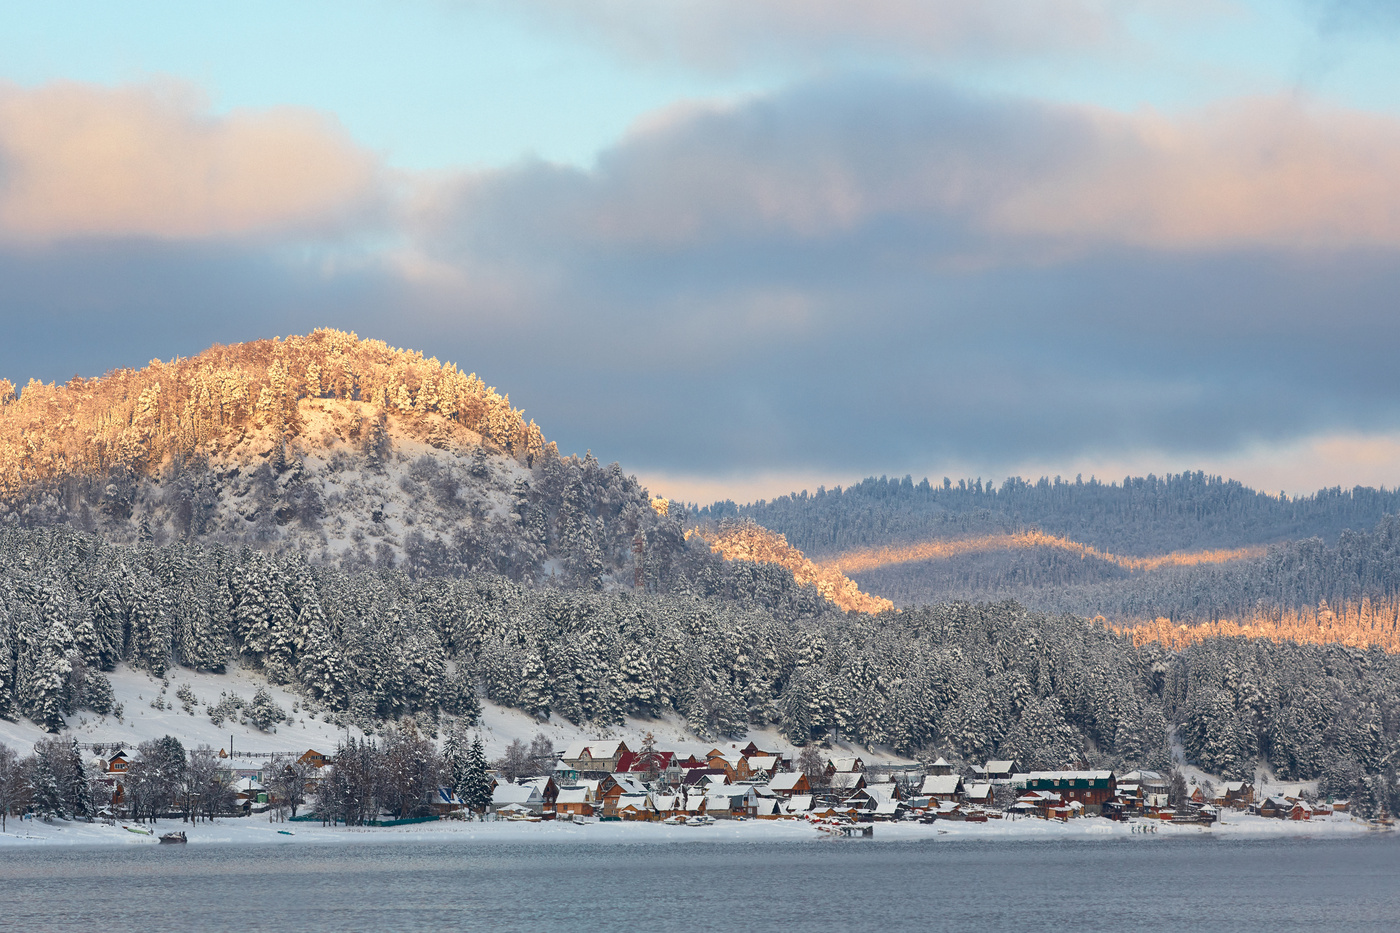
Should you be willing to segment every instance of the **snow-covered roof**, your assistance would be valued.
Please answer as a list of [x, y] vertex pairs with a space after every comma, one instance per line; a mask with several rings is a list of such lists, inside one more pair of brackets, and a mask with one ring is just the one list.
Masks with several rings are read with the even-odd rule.
[[867, 784], [864, 791], [877, 803], [883, 803], [889, 800], [894, 800], [895, 793], [899, 788], [892, 784]]
[[920, 794], [931, 795], [948, 795], [957, 793], [961, 782], [961, 777], [957, 775], [930, 775], [925, 777], [920, 790]]
[[1037, 771], [1028, 773], [1027, 779], [1033, 781], [1054, 781], [1058, 782], [1073, 781], [1105, 781], [1113, 778], [1113, 772], [1108, 770], [1097, 770], [1093, 771]]
[[781, 772], [773, 775], [768, 782], [769, 787], [778, 792], [790, 792], [804, 776], [802, 772]]
[[858, 770], [861, 764], [861, 758], [850, 756], [845, 757], [838, 757], [829, 759], [829, 764], [838, 772], [850, 772]]
[[499, 782], [492, 792], [492, 805], [498, 807], [511, 803], [516, 803], [528, 805], [542, 803], [542, 798], [538, 789], [533, 786], [516, 784], [508, 782]]
[[624, 744], [622, 740], [589, 739], [573, 742], [566, 750], [561, 758], [574, 760], [583, 758], [602, 759], [610, 759], [618, 757], [620, 747]]
[[878, 815], [894, 815], [898, 810], [898, 802], [893, 800], [877, 802], [873, 812]]
[[1008, 760], [990, 760], [986, 762], [984, 770], [987, 773], [1010, 773], [1014, 768], [1014, 761]]
[[760, 770], [765, 771], [772, 770], [778, 767], [780, 763], [780, 759], [775, 756], [766, 756], [753, 756], [748, 759], [751, 768], [755, 770]]
[[973, 799], [984, 799], [992, 796], [993, 792], [993, 785], [985, 782], [979, 782], [965, 785], [964, 794], [967, 797]]
[[811, 810], [813, 801], [813, 795], [806, 794], [792, 796], [788, 801], [786, 805], [788, 812], [793, 813], [805, 812]]
[[853, 789], [859, 786], [863, 780], [863, 775], [859, 772], [838, 771], [831, 776], [830, 785], [833, 790], [846, 790]]
[[948, 761], [943, 757], [941, 756], [933, 763], [933, 767], [951, 767]]
[[621, 788], [624, 795], [633, 794], [646, 794], [647, 790], [644, 784], [622, 774], [614, 774], [612, 777], [613, 781]]
[[585, 788], [564, 788], [560, 792], [556, 802], [557, 805], [590, 803], [591, 801]]

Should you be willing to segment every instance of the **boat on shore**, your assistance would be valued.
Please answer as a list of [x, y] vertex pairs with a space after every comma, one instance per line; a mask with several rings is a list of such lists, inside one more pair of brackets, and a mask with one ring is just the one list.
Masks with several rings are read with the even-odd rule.
[[159, 838], [160, 844], [187, 844], [186, 834], [182, 831], [163, 833]]

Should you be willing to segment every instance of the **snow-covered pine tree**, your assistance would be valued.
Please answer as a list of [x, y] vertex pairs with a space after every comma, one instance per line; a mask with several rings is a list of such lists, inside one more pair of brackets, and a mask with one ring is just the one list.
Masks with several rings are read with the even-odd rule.
[[276, 731], [273, 727], [286, 719], [286, 713], [276, 702], [266, 689], [260, 686], [256, 691], [253, 699], [246, 709], [247, 721], [263, 732]]
[[348, 680], [337, 648], [331, 636], [330, 627], [318, 602], [310, 602], [302, 607], [298, 625], [306, 634], [298, 666], [298, 678], [311, 694], [334, 710], [344, 710], [348, 702]]
[[517, 703], [520, 709], [537, 718], [547, 718], [549, 714], [551, 694], [546, 664], [538, 653], [532, 652], [527, 654], [518, 675], [520, 685]]
[[35, 749], [29, 781], [31, 811], [45, 820], [65, 817], [63, 788], [53, 760], [53, 756], [48, 749], [42, 747], [42, 741]]
[[458, 791], [460, 797], [471, 811], [483, 814], [492, 802], [493, 779], [489, 775], [481, 737], [478, 735], [473, 737], [467, 757], [462, 789]]
[[64, 789], [65, 804], [72, 819], [91, 822], [96, 814], [93, 801], [92, 787], [84, 760], [76, 738], [71, 738], [66, 754], [66, 762], [63, 770], [67, 785]]

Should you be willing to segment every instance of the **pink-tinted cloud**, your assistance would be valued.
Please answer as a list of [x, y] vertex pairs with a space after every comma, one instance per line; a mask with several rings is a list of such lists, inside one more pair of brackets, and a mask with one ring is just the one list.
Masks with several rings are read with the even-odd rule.
[[212, 115], [197, 93], [184, 85], [162, 84], [112, 89], [67, 82], [31, 88], [0, 84], [0, 235], [9, 240], [44, 241], [73, 237], [137, 236], [163, 238], [205, 238], [287, 231], [325, 230], [364, 212], [379, 196], [383, 178], [378, 159], [356, 146], [333, 120], [311, 111], [290, 108]]
[[1075, 159], [1063, 161], [1042, 175], [1014, 181], [1004, 196], [987, 200], [985, 222], [993, 229], [1153, 246], [1197, 248], [1205, 246], [1256, 245], [1327, 248], [1369, 244], [1400, 246], [1400, 122], [1391, 117], [1337, 109], [1288, 98], [1257, 98], [1233, 101], [1180, 119], [1146, 111], [1132, 116], [1085, 112], [1075, 116], [1083, 125], [1086, 144]]
[[1246, 247], [1327, 248], [1400, 243], [1400, 120], [1291, 98], [1243, 98], [1192, 114], [1130, 113], [1026, 101], [968, 98], [935, 86], [892, 82], [816, 84], [738, 103], [682, 106], [647, 119], [587, 172], [537, 163], [470, 178], [436, 206], [500, 248], [515, 240], [530, 250], [565, 253], [576, 248], [676, 248], [746, 239], [827, 240], [887, 221], [938, 229], [942, 261], [984, 264], [1004, 256], [1055, 255], [1112, 245], [1180, 250]]

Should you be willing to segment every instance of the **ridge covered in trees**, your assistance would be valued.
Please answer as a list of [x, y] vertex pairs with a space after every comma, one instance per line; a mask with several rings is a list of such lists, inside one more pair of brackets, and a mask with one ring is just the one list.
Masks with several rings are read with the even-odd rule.
[[710, 546], [711, 550], [727, 559], [776, 564], [790, 571], [798, 583], [815, 586], [821, 595], [843, 610], [874, 613], [894, 608], [892, 601], [864, 593], [837, 568], [817, 565], [805, 557], [800, 550], [791, 547], [782, 536], [749, 521], [723, 523], [715, 530], [696, 528], [687, 531], [687, 537], [698, 536]]
[[424, 725], [472, 722], [482, 701], [603, 728], [629, 716], [677, 715], [699, 736], [740, 736], [753, 725], [775, 726], [797, 744], [838, 735], [912, 754], [1010, 758], [1034, 768], [1168, 766], [1174, 735], [1188, 759], [1222, 775], [1251, 775], [1257, 762], [1292, 779], [1320, 778], [1337, 792], [1394, 808], [1400, 745], [1400, 656], [1336, 645], [1294, 645], [1226, 637], [1169, 651], [1154, 643], [1140, 644], [1080, 618], [1029, 611], [1014, 603], [953, 604], [877, 614], [842, 613], [775, 566], [710, 559], [709, 592], [588, 591], [524, 585], [496, 576], [414, 578], [398, 571], [352, 571], [310, 565], [297, 556], [186, 545], [119, 547], [67, 529], [5, 532], [0, 541], [0, 711], [61, 729], [65, 716], [82, 709], [111, 714], [106, 672], [123, 663], [178, 682], [180, 668], [218, 670], [237, 663], [303, 694], [303, 713], [376, 730], [409, 715]]
[[726, 500], [696, 510], [697, 520], [717, 522], [726, 518], [748, 518], [780, 534], [815, 561], [849, 550], [996, 533], [1036, 530], [1125, 556], [1151, 556], [1177, 551], [1234, 548], [1315, 537], [1333, 541], [1343, 530], [1370, 528], [1385, 515], [1400, 512], [1400, 491], [1362, 487], [1346, 490], [1336, 487], [1303, 496], [1274, 495], [1251, 489], [1238, 482], [1197, 471], [1163, 476], [1127, 477], [1120, 483], [1042, 478], [1034, 482], [1012, 477], [999, 486], [979, 480], [950, 481], [870, 478], [848, 487], [796, 493], [741, 506]]

